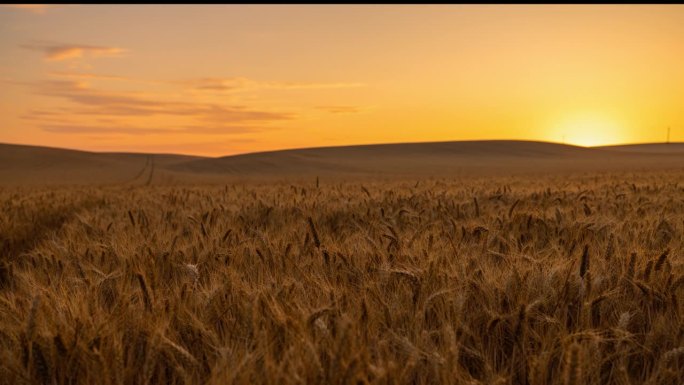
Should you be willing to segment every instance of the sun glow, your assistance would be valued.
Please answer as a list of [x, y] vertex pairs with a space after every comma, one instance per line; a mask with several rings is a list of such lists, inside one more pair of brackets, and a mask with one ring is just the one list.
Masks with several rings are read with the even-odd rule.
[[620, 125], [610, 118], [598, 115], [578, 115], [567, 120], [556, 128], [556, 135], [560, 137], [563, 143], [588, 147], [622, 143], [625, 139], [625, 134], [623, 129]]

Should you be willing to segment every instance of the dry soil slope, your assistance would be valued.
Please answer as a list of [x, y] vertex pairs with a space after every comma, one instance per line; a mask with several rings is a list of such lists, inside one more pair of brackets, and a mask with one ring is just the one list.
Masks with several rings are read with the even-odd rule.
[[149, 176], [153, 162], [158, 171], [156, 177], [160, 178], [164, 176], [164, 171], [167, 167], [176, 163], [197, 159], [197, 157], [161, 154], [101, 153], [55, 148], [0, 143], [0, 185], [43, 185], [106, 184], [144, 183]]
[[684, 142], [677, 142], [673, 143], [646, 143], [640, 144], [620, 145], [596, 147], [595, 148], [604, 150], [625, 152], [638, 153], [661, 154], [684, 155]]
[[256, 153], [216, 158], [208, 158], [178, 163], [170, 167], [175, 170], [198, 173], [213, 173], [252, 176], [331, 174], [362, 174], [431, 175], [537, 173], [573, 171], [584, 171], [676, 168], [684, 165], [680, 153], [643, 153], [619, 151], [601, 148], [590, 148], [543, 142], [499, 140], [486, 141], [470, 141], [390, 144], [312, 148]]
[[526, 174], [575, 171], [667, 169], [684, 167], [684, 144], [659, 144], [590, 148], [543, 142], [498, 140], [492, 141], [472, 141], [386, 144], [314, 148], [255, 153], [217, 158], [207, 158], [168, 154], [100, 153], [24, 145], [0, 144], [0, 185], [17, 185], [128, 184], [139, 185], [151, 180], [153, 184], [164, 183], [181, 183], [226, 182], [240, 178], [262, 178], [304, 176], [415, 176]]

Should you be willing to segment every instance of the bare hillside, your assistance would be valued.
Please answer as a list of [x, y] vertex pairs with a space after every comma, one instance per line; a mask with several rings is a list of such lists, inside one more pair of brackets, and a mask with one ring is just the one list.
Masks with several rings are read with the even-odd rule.
[[260, 178], [310, 176], [350, 177], [367, 176], [424, 176], [531, 174], [595, 171], [675, 169], [684, 167], [684, 144], [653, 144], [589, 148], [544, 142], [497, 140], [493, 141], [470, 141], [386, 144], [311, 148], [254, 153], [213, 158], [166, 154], [122, 153], [102, 153], [23, 145], [0, 144], [0, 185], [121, 184], [141, 184], [213, 182], [223, 183], [240, 178]]

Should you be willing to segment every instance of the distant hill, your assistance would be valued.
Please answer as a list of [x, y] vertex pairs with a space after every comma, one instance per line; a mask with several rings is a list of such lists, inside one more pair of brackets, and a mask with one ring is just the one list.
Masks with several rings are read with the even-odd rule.
[[661, 154], [679, 154], [684, 155], [684, 142], [676, 142], [674, 143], [649, 143], [639, 144], [619, 145], [595, 147], [595, 148], [614, 151]]
[[51, 185], [92, 184], [113, 184], [140, 183], [146, 181], [151, 170], [155, 168], [162, 170], [176, 163], [198, 159], [198, 157], [168, 154], [114, 153], [101, 153], [57, 148], [0, 143], [0, 185], [37, 185], [47, 184]]
[[166, 154], [118, 153], [103, 153], [11, 144], [0, 144], [0, 185], [75, 184], [96, 184], [131, 185], [185, 182], [224, 182], [238, 178], [288, 178], [317, 175], [344, 176], [420, 176], [481, 175], [582, 171], [684, 168], [684, 143], [611, 146], [590, 148], [545, 142], [500, 140], [486, 141], [468, 141], [386, 144], [309, 148], [254, 153], [214, 158]]
[[176, 170], [197, 173], [211, 173], [243, 175], [247, 176], [330, 173], [349, 174], [444, 175], [465, 174], [535, 173], [539, 172], [657, 168], [684, 166], [682, 159], [674, 153], [663, 154], [651, 152], [645, 154], [615, 150], [611, 148], [591, 148], [544, 142], [504, 140], [466, 141], [367, 145], [311, 148], [254, 153], [216, 158], [205, 158], [176, 164], [170, 167]]

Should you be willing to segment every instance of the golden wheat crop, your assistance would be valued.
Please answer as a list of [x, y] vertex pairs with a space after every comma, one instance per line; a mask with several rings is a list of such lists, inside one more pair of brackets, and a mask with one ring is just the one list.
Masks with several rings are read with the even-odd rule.
[[0, 191], [0, 384], [304, 384], [684, 384], [684, 324], [682, 320], [684, 203], [684, 172], [667, 172], [421, 180], [257, 182], [214, 186], [83, 187]]

